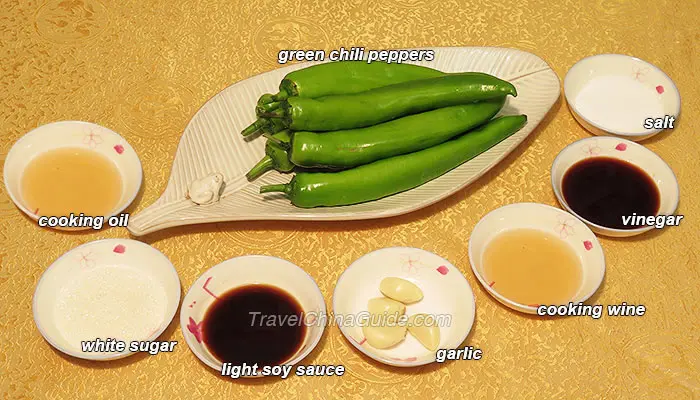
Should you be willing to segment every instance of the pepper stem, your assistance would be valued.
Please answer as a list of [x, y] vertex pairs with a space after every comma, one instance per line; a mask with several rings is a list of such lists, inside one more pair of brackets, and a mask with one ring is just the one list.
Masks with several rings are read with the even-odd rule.
[[250, 181], [252, 181], [256, 179], [262, 175], [266, 172], [274, 169], [273, 159], [267, 155], [266, 155], [246, 174], [246, 178]]
[[257, 120], [243, 130], [241, 133], [242, 136], [249, 136], [256, 133], [269, 123], [270, 122], [263, 118], [258, 118]]
[[258, 99], [257, 105], [262, 105], [270, 103], [275, 101], [274, 98], [275, 95], [268, 93], [264, 94]]
[[278, 102], [281, 101], [285, 100], [290, 97], [290, 94], [286, 87], [282, 87], [280, 91], [278, 93], [271, 96], [272, 101]]
[[286, 129], [284, 125], [284, 121], [281, 119], [276, 118], [268, 121], [271, 122], [265, 126], [264, 125], [261, 129], [263, 133], [274, 134]]
[[272, 111], [259, 114], [259, 117], [266, 118], [282, 118], [286, 115], [284, 109], [279, 108]]
[[281, 101], [285, 100], [289, 97], [287, 93], [285, 92], [281, 92], [272, 96], [271, 97], [272, 101], [278, 102]]
[[281, 106], [281, 102], [269, 102], [271, 103], [259, 104], [256, 107], [256, 113], [257, 115], [261, 115], [267, 112], [269, 112], [273, 111], [277, 109]]
[[286, 184], [272, 184], [270, 185], [261, 186], [260, 188], [260, 192], [261, 194], [265, 193], [278, 192], [282, 192], [286, 193], [288, 185]]

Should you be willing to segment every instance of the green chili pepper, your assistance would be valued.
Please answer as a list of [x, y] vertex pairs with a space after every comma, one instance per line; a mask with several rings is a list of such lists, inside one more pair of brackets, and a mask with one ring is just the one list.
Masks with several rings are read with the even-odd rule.
[[[363, 61], [341, 61], [315, 65], [288, 73], [281, 82], [279, 86], [279, 94], [265, 94], [257, 101], [256, 112], [257, 116], [276, 110], [282, 100], [296, 96], [313, 98], [333, 95], [357, 93], [384, 86], [413, 80], [437, 77], [446, 74], [440, 71], [426, 67], [407, 64], [367, 63]], [[259, 119], [242, 131], [243, 136], [247, 136], [258, 131], [263, 123]]]
[[442, 108], [408, 116], [370, 127], [322, 133], [303, 131], [294, 133], [288, 155], [291, 162], [300, 167], [328, 167], [347, 168], [370, 163], [374, 161], [431, 147], [472, 129], [490, 120], [503, 106], [505, 99], [501, 98], [483, 102]]
[[297, 166], [307, 168], [322, 168], [341, 169], [369, 163], [377, 160], [420, 150], [441, 143], [484, 123], [496, 115], [505, 102], [505, 98], [443, 108], [409, 116], [370, 127], [322, 133], [302, 131], [293, 133], [285, 148], [275, 145], [275, 152], [267, 151], [263, 159], [251, 170], [249, 179], [254, 179], [262, 174], [254, 172], [262, 167], [264, 172], [279, 165], [284, 168], [279, 172], [288, 172], [290, 162]]
[[287, 156], [287, 150], [291, 136], [289, 130], [284, 130], [271, 135], [265, 146], [265, 156], [246, 174], [246, 178], [251, 181], [262, 175], [266, 172], [273, 169], [282, 172], [289, 172], [293, 170], [294, 166]]
[[341, 61], [337, 62], [318, 64], [291, 72], [281, 81], [278, 93], [268, 97], [273, 102], [279, 101], [296, 96], [311, 98], [342, 94], [356, 93], [384, 86], [413, 80], [437, 77], [445, 74], [440, 71], [422, 66], [407, 64], [369, 63], [362, 61]]
[[378, 199], [414, 188], [440, 176], [484, 152], [521, 129], [527, 121], [526, 115], [499, 117], [480, 127], [459, 137], [435, 146], [416, 152], [385, 159], [339, 172], [300, 172], [287, 184], [266, 185], [260, 188], [260, 193], [277, 192], [284, 192], [295, 206], [306, 208], [322, 206], [336, 206], [356, 204]]
[[263, 116], [273, 118], [282, 118], [286, 127], [296, 131], [329, 131], [359, 128], [377, 124], [407, 115], [445, 107], [504, 97], [509, 95], [518, 96], [515, 87], [510, 83], [484, 73], [465, 73], [411, 81], [347, 95], [328, 96], [314, 99], [298, 97], [291, 97], [283, 102], [282, 107]]

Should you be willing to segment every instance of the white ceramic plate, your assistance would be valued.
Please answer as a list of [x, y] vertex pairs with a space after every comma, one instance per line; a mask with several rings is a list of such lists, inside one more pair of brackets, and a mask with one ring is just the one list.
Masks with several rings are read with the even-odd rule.
[[[480, 71], [511, 81], [518, 89], [518, 97], [509, 99], [502, 112], [506, 114], [524, 113], [528, 116], [528, 124], [517, 133], [479, 156], [435, 180], [414, 189], [376, 201], [343, 207], [307, 209], [296, 208], [283, 198], [271, 199], [258, 193], [261, 185], [287, 183], [292, 175], [271, 172], [249, 184], [244, 175], [264, 154], [265, 139], [247, 141], [238, 133], [254, 120], [254, 107], [259, 96], [267, 92], [276, 92], [280, 81], [287, 73], [312, 64], [306, 63], [283, 67], [234, 84], [212, 98], [200, 109], [186, 128], [176, 153], [169, 182], [161, 198], [140, 213], [129, 218], [129, 230], [133, 235], [142, 235], [172, 226], [210, 222], [241, 220], [352, 220], [388, 217], [410, 212], [432, 204], [462, 189], [477, 179], [511, 152], [535, 129], [560, 95], [559, 79], [545, 61], [530, 53], [514, 49], [465, 47], [461, 48], [435, 48], [435, 62], [421, 64], [447, 72]], [[225, 187], [221, 201], [213, 205], [199, 207], [186, 198], [187, 187], [192, 181], [218, 171], [224, 175]]]
[[535, 314], [538, 305], [519, 304], [499, 294], [494, 288], [494, 282], [490, 282], [485, 275], [482, 263], [483, 252], [490, 241], [496, 236], [506, 231], [516, 229], [535, 229], [554, 234], [567, 243], [578, 256], [582, 269], [582, 283], [577, 292], [570, 301], [575, 303], [587, 300], [601, 285], [605, 271], [605, 257], [599, 242], [591, 230], [582, 222], [570, 214], [557, 208], [542, 204], [534, 203], [517, 203], [501, 207], [490, 212], [479, 221], [472, 232], [469, 242], [469, 256], [472, 269], [479, 281], [486, 290], [501, 303], [515, 310], [527, 313]]
[[594, 232], [611, 237], [626, 237], [638, 235], [655, 228], [652, 225], [634, 229], [616, 229], [602, 226], [586, 220], [574, 212], [565, 200], [562, 191], [562, 181], [567, 170], [576, 163], [584, 159], [592, 157], [608, 157], [622, 160], [637, 166], [647, 173], [655, 183], [659, 191], [660, 199], [659, 209], [656, 215], [663, 216], [673, 215], [679, 203], [680, 191], [677, 179], [670, 167], [655, 153], [641, 145], [628, 140], [614, 137], [592, 137], [577, 141], [564, 148], [554, 160], [551, 171], [551, 181], [554, 192], [560, 204], [567, 210], [585, 222]]
[[[193, 283], [184, 299], [180, 317], [181, 327], [185, 340], [192, 351], [203, 363], [221, 373], [222, 363], [212, 355], [202, 340], [202, 322], [208, 308], [220, 295], [234, 288], [251, 284], [264, 284], [278, 287], [293, 296], [299, 303], [304, 311], [303, 320], [307, 327], [305, 339], [298, 351], [285, 365], [294, 365], [299, 362], [313, 350], [320, 340], [327, 320], [325, 303], [322, 293], [312, 277], [299, 267], [288, 261], [273, 256], [251, 255], [229, 259], [207, 270]], [[261, 377], [261, 374], [249, 377]]]
[[468, 282], [459, 269], [446, 260], [434, 254], [421, 249], [405, 247], [393, 247], [382, 249], [366, 254], [351, 264], [338, 279], [333, 296], [333, 309], [335, 321], [342, 321], [339, 325], [341, 332], [352, 345], [366, 355], [380, 362], [390, 365], [405, 367], [424, 365], [435, 361], [436, 353], [426, 349], [408, 333], [404, 341], [388, 349], [377, 349], [370, 346], [364, 338], [362, 327], [367, 321], [367, 305], [369, 299], [383, 296], [379, 289], [380, 282], [386, 277], [398, 277], [415, 283], [423, 292], [423, 299], [415, 303], [407, 305], [405, 314], [409, 316], [420, 313], [432, 315], [440, 330], [440, 344], [437, 349], [455, 349], [460, 347], [471, 330], [475, 316], [475, 297]]
[[[77, 338], [97, 332], [104, 333], [98, 337], [103, 340], [110, 338], [126, 341], [127, 350], [131, 340], [152, 341], [157, 339], [171, 322], [179, 305], [180, 295], [180, 283], [177, 273], [167, 257], [153, 247], [138, 241], [127, 239], [105, 239], [87, 243], [70, 250], [48, 267], [38, 282], [33, 299], [33, 313], [35, 322], [40, 332], [49, 343], [60, 351], [75, 357], [93, 360], [110, 360], [125, 357], [134, 353], [128, 351], [107, 353], [83, 352], [78, 341], [97, 339], [93, 337]], [[138, 330], [143, 334], [128, 340], [120, 335], [121, 331], [133, 336]]]
[[38, 220], [37, 210], [30, 210], [22, 198], [20, 185], [23, 172], [31, 160], [42, 153], [59, 148], [68, 147], [86, 148], [101, 154], [114, 163], [122, 177], [122, 195], [116, 207], [107, 217], [119, 214], [134, 200], [141, 186], [142, 180], [142, 167], [139, 159], [133, 148], [126, 141], [123, 137], [111, 130], [93, 123], [78, 121], [61, 121], [40, 126], [26, 134], [15, 143], [6, 157], [3, 172], [6, 189], [9, 195], [18, 208], [33, 219]]

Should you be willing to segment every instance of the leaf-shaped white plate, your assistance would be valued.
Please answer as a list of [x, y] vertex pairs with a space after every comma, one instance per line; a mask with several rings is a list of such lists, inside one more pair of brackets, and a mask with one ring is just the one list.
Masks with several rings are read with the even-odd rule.
[[[254, 108], [260, 94], [276, 92], [280, 81], [289, 72], [311, 65], [307, 63], [291, 65], [250, 78], [230, 86], [207, 102], [196, 114], [185, 129], [177, 151], [166, 190], [155, 203], [130, 219], [128, 229], [137, 236], [174, 226], [212, 222], [243, 220], [350, 220], [380, 218], [407, 213], [427, 206], [447, 197], [465, 187], [481, 176], [511, 152], [535, 129], [558, 98], [560, 91], [559, 78], [546, 62], [533, 54], [514, 49], [469, 47], [434, 48], [436, 61], [421, 64], [447, 72], [475, 71], [488, 73], [512, 82], [518, 90], [518, 98], [509, 98], [501, 114], [526, 114], [529, 122], [523, 129], [479, 156], [444, 175], [417, 188], [375, 201], [351, 206], [308, 209], [297, 208], [280, 195], [262, 195], [258, 193], [260, 185], [289, 182], [291, 175], [270, 172], [250, 184], [244, 175], [264, 154], [265, 141], [262, 137], [248, 142], [238, 133], [255, 119]], [[192, 181], [216, 172], [224, 174], [225, 186], [220, 202], [210, 205], [196, 205], [186, 197], [187, 187]]]

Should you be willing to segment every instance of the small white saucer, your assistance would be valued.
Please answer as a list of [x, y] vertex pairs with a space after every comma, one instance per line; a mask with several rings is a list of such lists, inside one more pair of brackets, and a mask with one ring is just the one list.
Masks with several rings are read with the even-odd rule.
[[388, 349], [377, 349], [370, 346], [364, 338], [362, 324], [366, 322], [368, 299], [383, 296], [379, 289], [380, 282], [386, 277], [398, 277], [414, 283], [423, 291], [423, 299], [415, 303], [406, 305], [406, 316], [423, 313], [435, 316], [435, 321], [440, 327], [440, 343], [437, 349], [455, 349], [460, 347], [471, 330], [475, 317], [475, 297], [468, 282], [459, 269], [443, 258], [422, 249], [405, 247], [391, 247], [374, 251], [363, 256], [351, 264], [338, 279], [333, 296], [334, 319], [344, 322], [339, 324], [341, 332], [352, 345], [366, 355], [385, 364], [402, 367], [410, 367], [424, 365], [436, 361], [436, 353], [426, 349], [409, 333], [402, 342]]
[[[151, 246], [138, 241], [127, 239], [105, 239], [87, 243], [77, 247], [64, 254], [48, 267], [38, 282], [33, 299], [33, 314], [36, 325], [43, 337], [54, 347], [64, 353], [77, 358], [103, 361], [121, 358], [134, 354], [128, 350], [129, 341], [152, 341], [157, 339], [169, 325], [179, 306], [180, 294], [180, 283], [177, 273], [168, 258]], [[109, 353], [83, 352], [78, 341], [98, 339], [93, 337], [76, 339], [75, 335], [85, 335], [92, 331], [104, 333], [99, 339], [111, 339], [126, 341], [127, 351]], [[141, 330], [143, 335], [129, 339], [120, 337], [120, 331]], [[98, 281], [106, 281], [104, 286]]]
[[569, 245], [578, 256], [582, 269], [582, 285], [570, 301], [576, 303], [585, 301], [592, 296], [602, 283], [605, 272], [605, 260], [601, 245], [592, 231], [582, 222], [572, 215], [560, 209], [539, 203], [515, 203], [498, 208], [485, 215], [473, 229], [469, 242], [469, 257], [472, 270], [486, 291], [503, 304], [517, 311], [536, 315], [537, 305], [527, 305], [517, 303], [503, 296], [493, 289], [492, 284], [486, 279], [482, 262], [483, 253], [490, 241], [503, 232], [516, 229], [535, 229], [554, 234]]
[[[234, 288], [251, 284], [264, 284], [278, 287], [293, 296], [300, 304], [305, 314], [303, 320], [307, 327], [305, 340], [297, 353], [284, 365], [295, 365], [310, 353], [316, 346], [320, 340], [327, 322], [326, 307], [322, 293], [311, 276], [295, 264], [277, 257], [258, 255], [250, 255], [230, 259], [218, 264], [206, 271], [193, 283], [184, 299], [180, 315], [180, 324], [186, 342], [190, 349], [203, 363], [221, 373], [222, 363], [212, 355], [203, 342], [202, 333], [202, 323], [207, 310], [220, 295]], [[243, 376], [249, 378], [255, 378], [264, 376], [259, 374], [254, 376]]]
[[602, 226], [586, 220], [574, 212], [565, 200], [562, 191], [562, 182], [566, 171], [578, 162], [584, 159], [597, 156], [614, 158], [628, 162], [640, 168], [648, 174], [656, 184], [659, 191], [660, 201], [658, 215], [670, 215], [674, 214], [679, 203], [680, 191], [677, 179], [670, 167], [655, 153], [643, 146], [628, 140], [612, 137], [591, 137], [574, 142], [563, 149], [554, 160], [551, 170], [551, 183], [556, 197], [562, 207], [582, 220], [595, 232], [602, 235], [613, 237], [626, 237], [638, 235], [653, 229], [653, 226], [647, 226], [635, 229], [618, 229]]
[[[666, 116], [677, 118], [680, 112], [680, 95], [676, 86], [669, 76], [657, 67], [639, 58], [618, 54], [602, 54], [584, 58], [576, 63], [568, 72], [564, 80], [564, 90], [567, 102], [573, 115], [582, 126], [595, 135], [612, 135], [635, 141], [646, 139], [662, 131], [662, 129], [643, 129], [643, 118], [636, 126], [627, 126], [623, 129], [619, 129], [596, 122], [600, 116], [587, 113], [583, 107], [577, 103], [577, 97], [581, 92], [594, 78], [605, 78], [618, 83], [621, 79], [638, 85], [648, 91], [650, 98], [655, 98], [661, 105], [661, 114], [644, 116], [650, 118], [660, 118]], [[612, 88], [602, 90], [599, 97], [601, 101], [612, 100], [614, 95], [624, 99], [626, 94], [611, 92]], [[617, 107], [624, 107], [627, 102], [623, 101], [617, 101], [611, 105]], [[633, 102], [635, 97], [630, 98]]]
[[[89, 149], [102, 155], [114, 163], [122, 177], [122, 195], [119, 202], [115, 208], [106, 218], [119, 214], [134, 200], [140, 189], [142, 182], [142, 168], [140, 160], [132, 147], [117, 133], [109, 129], [93, 123], [78, 121], [61, 121], [43, 125], [34, 129], [23, 136], [15, 143], [8, 153], [4, 165], [4, 182], [8, 194], [17, 207], [32, 219], [36, 220], [40, 217], [24, 203], [21, 193], [21, 181], [25, 168], [36, 156], [51, 150], [67, 147], [76, 147]], [[73, 228], [67, 230], [90, 229], [89, 226], [84, 228]]]

